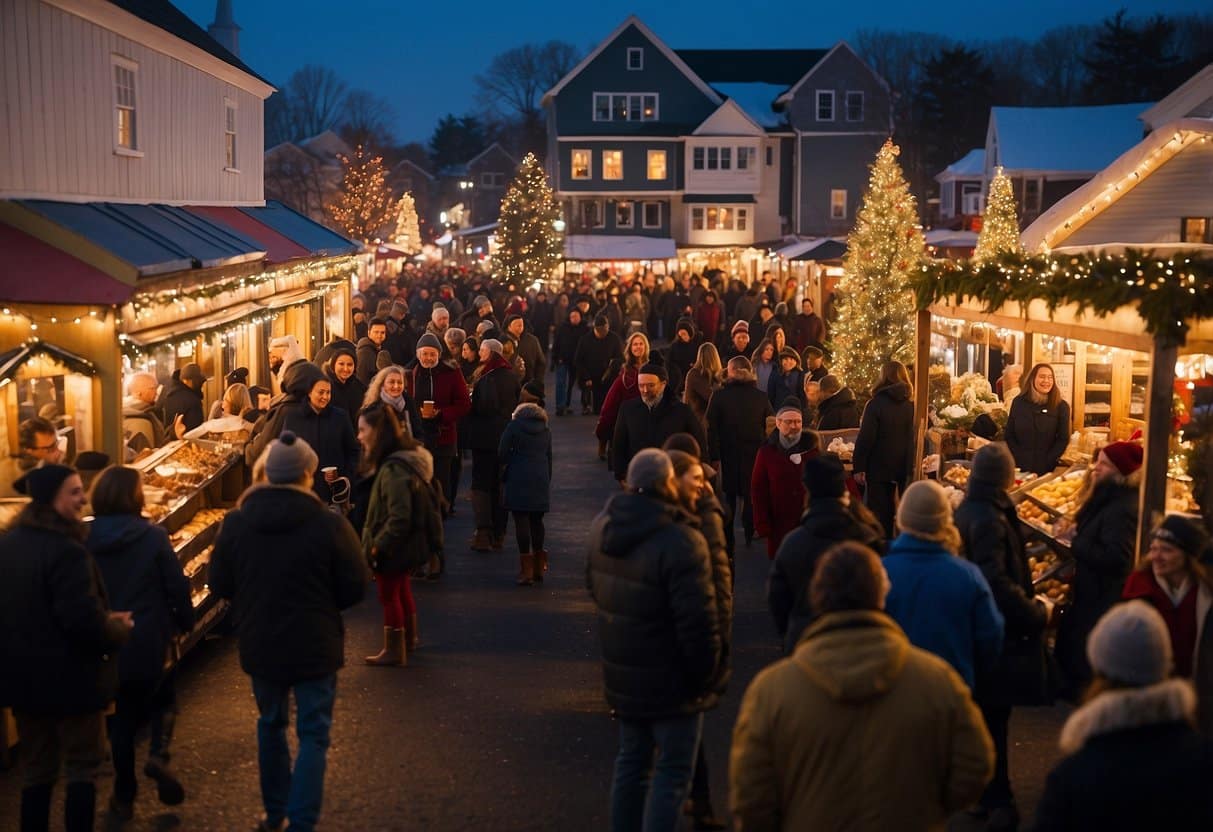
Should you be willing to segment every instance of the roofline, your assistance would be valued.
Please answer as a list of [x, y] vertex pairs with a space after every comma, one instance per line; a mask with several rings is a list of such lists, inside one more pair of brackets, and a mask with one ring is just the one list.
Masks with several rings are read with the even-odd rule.
[[1164, 156], [1155, 163], [1155, 168], [1167, 162], [1198, 138], [1213, 136], [1213, 120], [1192, 118], [1178, 120], [1161, 126], [1123, 154], [1096, 176], [1060, 200], [1042, 214], [1024, 230], [1021, 236], [1025, 249], [1032, 251], [1040, 248], [1051, 249], [1072, 235], [1146, 179], [1150, 172], [1146, 168], [1156, 156]]
[[1139, 119], [1148, 126], [1159, 116], [1166, 117], [1165, 111], [1176, 107], [1182, 110], [1186, 110], [1202, 102], [1208, 97], [1206, 93], [1199, 93], [1201, 85], [1207, 82], [1213, 84], [1213, 61], [1159, 101], [1140, 114]]
[[588, 55], [542, 97], [541, 105], [546, 106], [551, 98], [555, 96], [575, 77], [579, 74], [611, 44], [628, 26], [633, 25], [658, 48], [660, 52], [717, 106], [723, 103], [723, 99], [701, 78], [667, 45], [650, 30], [636, 15], [630, 15]]
[[435, 177], [418, 164], [410, 159], [405, 158], [392, 167], [393, 170], [407, 164], [411, 166], [420, 172], [425, 176], [432, 181], [434, 181]]
[[758, 137], [766, 134], [764, 127], [760, 125], [738, 104], [734, 98], [729, 97], [709, 115], [693, 130], [688, 138], [702, 136], [699, 131], [705, 124], [719, 113], [726, 106], [731, 105], [757, 132]]
[[47, 4], [129, 39], [144, 47], [176, 59], [212, 76], [232, 84], [264, 100], [276, 91], [275, 87], [259, 77], [228, 62], [162, 28], [151, 23], [105, 0], [42, 0]]
[[985, 177], [983, 173], [959, 173], [945, 170], [935, 175], [934, 180], [941, 183], [953, 181], [973, 179], [980, 181], [984, 181]]
[[786, 104], [792, 101], [800, 87], [840, 48], [844, 48], [860, 61], [872, 74], [886, 91], [891, 91], [888, 82], [844, 40], [840, 40], [792, 86], [775, 100], [775, 104]]
[[499, 141], [493, 141], [489, 146], [473, 157], [462, 164], [466, 167], [469, 166], [490, 152], [495, 147], [499, 148], [516, 166], [520, 163], [501, 145]]

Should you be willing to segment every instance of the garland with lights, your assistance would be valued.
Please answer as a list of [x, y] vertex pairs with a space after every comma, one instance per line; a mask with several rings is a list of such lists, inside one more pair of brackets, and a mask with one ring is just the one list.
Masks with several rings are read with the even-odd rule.
[[919, 309], [952, 299], [977, 301], [990, 313], [1010, 302], [1026, 305], [1033, 301], [1043, 301], [1050, 312], [1072, 303], [1079, 311], [1104, 316], [1126, 306], [1135, 307], [1148, 333], [1166, 345], [1183, 345], [1191, 320], [1213, 318], [1213, 261], [1194, 252], [1157, 257], [1148, 252], [1128, 248], [1123, 254], [1002, 255], [987, 263], [944, 261], [934, 261], [922, 266], [911, 282]]
[[493, 261], [504, 280], [522, 283], [548, 279], [563, 257], [563, 235], [556, 229], [562, 215], [545, 172], [534, 154], [528, 152], [501, 203], [499, 224], [496, 236], [497, 248]]
[[979, 235], [973, 256], [974, 262], [983, 263], [996, 259], [1003, 254], [1014, 254], [1023, 253], [1015, 202], [1011, 181], [1004, 173], [1002, 167], [997, 167], [989, 188], [989, 192]]
[[360, 259], [358, 255], [348, 255], [338, 258], [321, 258], [218, 282], [205, 284], [190, 288], [165, 289], [134, 295], [129, 302], [136, 311], [153, 307], [174, 305], [189, 300], [208, 300], [233, 291], [258, 286], [275, 280], [293, 277], [318, 270], [324, 270], [334, 277], [346, 279], [357, 274]]

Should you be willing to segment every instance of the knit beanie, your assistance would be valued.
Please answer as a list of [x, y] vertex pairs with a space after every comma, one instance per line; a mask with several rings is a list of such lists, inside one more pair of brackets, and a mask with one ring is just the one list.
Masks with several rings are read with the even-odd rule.
[[477, 295], [473, 302], [473, 308], [477, 311], [487, 306], [491, 306], [491, 302], [485, 295]]
[[1015, 468], [1014, 459], [1005, 443], [991, 443], [980, 448], [974, 456], [971, 466], [971, 480], [991, 485], [1003, 490], [1013, 483]]
[[930, 480], [920, 480], [911, 484], [902, 495], [897, 513], [897, 524], [900, 530], [916, 537], [941, 543], [954, 550], [958, 548], [959, 536], [952, 520], [952, 511], [946, 492], [937, 482]]
[[640, 367], [638, 371], [638, 375], [651, 375], [656, 376], [661, 382], [667, 382], [669, 377], [666, 368], [662, 365], [650, 362]]
[[313, 475], [318, 465], [318, 457], [308, 443], [290, 430], [282, 432], [279, 438], [271, 442], [264, 454], [264, 471], [270, 483], [279, 484], [293, 484]]
[[796, 350], [790, 347], [785, 347], [780, 351], [779, 356], [780, 360], [787, 358], [792, 360], [798, 369], [800, 365], [800, 357]]
[[416, 350], [426, 347], [432, 348], [439, 351], [440, 355], [444, 352], [444, 348], [441, 342], [437, 336], [430, 332], [425, 332], [418, 340]]
[[46, 505], [52, 504], [65, 480], [77, 471], [73, 467], [57, 464], [44, 464], [30, 470], [12, 484], [17, 492], [30, 497], [33, 502]]
[[1160, 682], [1167, 678], [1172, 668], [1172, 651], [1168, 629], [1160, 614], [1146, 601], [1134, 600], [1113, 606], [1096, 624], [1087, 641], [1087, 656], [1093, 670], [1105, 678], [1125, 685], [1146, 686]]
[[1136, 472], [1143, 464], [1144, 452], [1142, 446], [1134, 442], [1120, 441], [1109, 444], [1103, 447], [1101, 452], [1118, 470], [1122, 476], [1128, 476]]
[[506, 317], [504, 324], [505, 328], [508, 329], [512, 322], [516, 320], [524, 320], [521, 315], [513, 314]]
[[499, 340], [490, 338], [482, 341], [480, 346], [488, 349], [492, 352], [501, 355], [503, 351], [503, 345]]
[[627, 468], [626, 482], [630, 488], [636, 491], [649, 491], [655, 488], [658, 483], [666, 482], [673, 473], [672, 461], [664, 451], [654, 448], [640, 450], [633, 458]]
[[695, 332], [695, 326], [691, 319], [686, 317], [680, 317], [676, 323], [676, 331], [683, 330], [687, 331], [690, 336], [694, 338]]
[[804, 458], [802, 476], [810, 498], [825, 498], [840, 499], [846, 492], [846, 474], [843, 462], [837, 454], [827, 452]]
[[749, 325], [747, 321], [743, 320], [739, 320], [733, 324], [730, 334], [735, 335], [739, 332], [749, 333]]
[[1151, 534], [1152, 538], [1161, 540], [1180, 549], [1190, 556], [1199, 559], [1210, 545], [1210, 537], [1199, 524], [1178, 515], [1168, 515]]
[[492, 331], [495, 327], [492, 321], [488, 320], [483, 320], [477, 325], [476, 334], [479, 338], [487, 332]]

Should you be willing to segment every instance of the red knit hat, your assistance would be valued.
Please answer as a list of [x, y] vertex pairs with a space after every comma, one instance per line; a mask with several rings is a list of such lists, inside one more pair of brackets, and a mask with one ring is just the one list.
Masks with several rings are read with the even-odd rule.
[[1136, 443], [1125, 441], [1118, 441], [1105, 446], [1101, 452], [1119, 471], [1124, 476], [1130, 476], [1142, 466], [1144, 453], [1142, 446]]

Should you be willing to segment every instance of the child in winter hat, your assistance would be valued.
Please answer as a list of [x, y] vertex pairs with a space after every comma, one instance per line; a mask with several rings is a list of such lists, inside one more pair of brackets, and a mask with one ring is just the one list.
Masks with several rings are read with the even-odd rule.
[[921, 480], [911, 484], [902, 495], [897, 514], [897, 524], [901, 532], [926, 540], [938, 543], [954, 554], [959, 552], [961, 541], [959, 533], [953, 522], [952, 510], [946, 491], [934, 480]]

